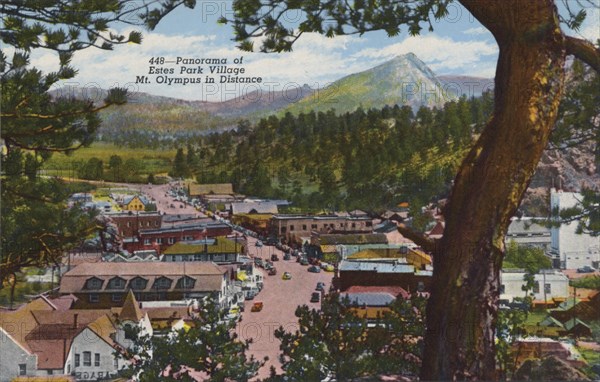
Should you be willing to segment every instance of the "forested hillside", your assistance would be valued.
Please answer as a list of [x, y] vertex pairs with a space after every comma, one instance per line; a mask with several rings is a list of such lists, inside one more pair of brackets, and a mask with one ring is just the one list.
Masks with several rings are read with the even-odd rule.
[[415, 205], [421, 205], [446, 193], [456, 169], [474, 137], [491, 112], [492, 99], [489, 93], [482, 97], [448, 102], [442, 109], [421, 107], [415, 114], [410, 106], [397, 106], [355, 111], [337, 115], [333, 111], [301, 113], [297, 116], [287, 113], [282, 117], [272, 116], [262, 119], [254, 126], [244, 121], [233, 131], [196, 138], [187, 147], [187, 153], [180, 153], [174, 176], [195, 176], [201, 182], [232, 182], [237, 191], [251, 195], [292, 198], [295, 206], [336, 209], [351, 208], [376, 209], [390, 207], [404, 201], [411, 201]]

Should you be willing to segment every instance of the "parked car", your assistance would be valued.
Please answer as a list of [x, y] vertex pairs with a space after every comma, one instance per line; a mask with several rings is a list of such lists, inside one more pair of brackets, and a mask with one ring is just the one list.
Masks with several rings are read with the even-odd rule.
[[316, 288], [317, 291], [323, 291], [325, 288], [325, 283], [321, 282], [318, 282]]
[[595, 271], [595, 269], [590, 266], [586, 266], [588, 265], [581, 267], [577, 269], [577, 273], [594, 273]]
[[278, 255], [276, 254], [272, 254], [271, 257], [271, 261], [279, 261]]
[[318, 292], [313, 292], [311, 295], [310, 303], [311, 302], [320, 302], [320, 293]]
[[260, 268], [264, 267], [264, 264], [262, 259], [260, 258], [254, 258], [254, 264], [258, 267], [262, 267]]
[[276, 275], [277, 273], [277, 271], [275, 267], [273, 267], [270, 269], [269, 270], [268, 274], [271, 275]]
[[327, 272], [334, 272], [335, 269], [333, 265], [329, 264], [328, 264], [324, 266], [322, 266], [322, 269]]
[[308, 272], [315, 273], [320, 273], [321, 271], [322, 270], [318, 267], [313, 265], [313, 266], [308, 267]]
[[253, 300], [255, 298], [256, 294], [252, 291], [248, 291], [245, 296], [245, 300]]
[[282, 279], [285, 280], [291, 280], [292, 277], [290, 273], [288, 272], [284, 272], [283, 276], [282, 274]]
[[261, 302], [257, 301], [256, 303], [255, 301], [251, 309], [251, 312], [258, 312], [262, 310], [264, 306], [263, 302]]
[[255, 242], [255, 246], [258, 247], [262, 247], [263, 245], [262, 241], [258, 240]]
[[291, 256], [287, 253], [286, 252], [283, 256], [283, 260], [290, 260], [291, 258]]
[[[308, 265], [309, 263], [307, 259], [303, 257], [301, 258], [300, 259], [300, 264], [304, 266]], [[319, 269], [318, 267], [315, 268]]]

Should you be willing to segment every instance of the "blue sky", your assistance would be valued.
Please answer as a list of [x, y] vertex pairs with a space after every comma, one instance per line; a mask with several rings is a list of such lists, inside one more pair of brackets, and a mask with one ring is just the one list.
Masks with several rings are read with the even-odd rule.
[[[434, 22], [434, 32], [423, 31], [421, 36], [411, 37], [404, 33], [392, 38], [381, 32], [373, 32], [360, 36], [341, 36], [331, 39], [315, 34], [304, 34], [290, 53], [270, 54], [241, 52], [235, 48], [231, 26], [217, 24], [216, 20], [220, 15], [229, 16], [231, 11], [231, 1], [199, 1], [195, 10], [185, 8], [177, 9], [165, 18], [154, 31], [143, 31], [144, 41], [140, 46], [131, 44], [116, 47], [111, 53], [90, 48], [76, 54], [73, 63], [80, 73], [70, 84], [92, 88], [126, 87], [134, 91], [192, 100], [220, 101], [256, 90], [256, 85], [224, 85], [209, 91], [202, 85], [176, 85], [168, 86], [164, 84], [133, 84], [137, 75], [148, 74], [149, 60], [153, 57], [227, 58], [231, 62], [234, 58], [243, 56], [247, 76], [261, 76], [264, 83], [263, 90], [280, 90], [307, 83], [312, 87], [322, 87], [346, 75], [368, 69], [401, 54], [413, 52], [437, 74], [457, 74], [493, 78], [497, 56], [497, 47], [492, 35], [455, 1], [450, 5], [448, 17]], [[589, 39], [600, 38], [600, 13], [597, 9], [590, 13], [579, 34]], [[55, 70], [58, 60], [51, 52], [36, 52], [32, 63], [44, 70]], [[117, 30], [123, 32], [132, 28], [116, 26]], [[296, 15], [290, 13], [289, 18], [293, 22]]]

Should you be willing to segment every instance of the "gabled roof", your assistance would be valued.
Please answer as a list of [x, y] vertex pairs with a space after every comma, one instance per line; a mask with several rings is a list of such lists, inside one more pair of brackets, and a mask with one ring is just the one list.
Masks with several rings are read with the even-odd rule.
[[137, 198], [142, 204], [146, 205], [149, 203], [147, 199], [145, 197], [137, 195], [136, 195], [125, 198], [124, 197], [123, 204], [126, 205], [127, 205]]
[[[79, 293], [86, 292], [84, 288], [86, 280], [90, 277], [99, 277], [106, 281], [116, 276], [120, 276], [129, 282], [138, 276], [147, 280], [145, 288], [140, 292], [148, 292], [152, 290], [152, 286], [155, 280], [161, 277], [167, 277], [173, 280], [188, 275], [196, 280], [194, 291], [216, 291], [221, 289], [223, 276], [227, 270], [211, 262], [193, 261], [195, 262], [134, 262], [120, 263], [106, 262], [81, 264], [62, 276], [60, 288], [60, 293]], [[93, 293], [114, 293], [114, 290], [107, 289], [105, 281], [102, 289], [96, 290]], [[177, 289], [174, 281], [169, 290]]]
[[567, 320], [563, 325], [564, 327], [567, 331], [571, 331], [574, 327], [578, 326], [582, 326], [589, 330], [591, 330], [590, 326], [584, 322], [579, 319], [576, 318], [575, 320], [571, 319]]
[[562, 328], [563, 326], [561, 322], [549, 315], [547, 317], [542, 320], [539, 324], [540, 326], [551, 327], [555, 327]]
[[125, 300], [123, 304], [121, 312], [118, 318], [123, 321], [128, 321], [139, 322], [143, 317], [142, 313], [135, 298], [133, 291], [130, 290], [127, 295]]

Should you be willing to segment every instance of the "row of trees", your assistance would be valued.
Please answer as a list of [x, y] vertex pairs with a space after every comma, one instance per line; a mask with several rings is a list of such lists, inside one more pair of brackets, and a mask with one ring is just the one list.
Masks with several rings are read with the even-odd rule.
[[[366, 318], [362, 307], [337, 293], [329, 293], [323, 298], [320, 310], [312, 309], [305, 305], [297, 307], [298, 327], [292, 331], [286, 331], [282, 326], [275, 330], [275, 337], [281, 342], [279, 359], [285, 374], [277, 374], [272, 366], [268, 382], [293, 381], [318, 381], [329, 378], [339, 381], [349, 381], [361, 378], [388, 375], [417, 376], [423, 355], [423, 338], [425, 331], [425, 297], [415, 295], [407, 299], [398, 298], [375, 317]], [[141, 335], [139, 329], [130, 327], [128, 335], [136, 339], [126, 355], [138, 359], [121, 373], [126, 376], [138, 375], [141, 381], [169, 381], [192, 380], [199, 377], [207, 381], [222, 381], [226, 380], [247, 381], [255, 378], [259, 368], [268, 360], [260, 361], [246, 355], [251, 341], [240, 339], [236, 333], [236, 322], [226, 318], [226, 311], [209, 299], [202, 303], [200, 310], [188, 327], [165, 336]], [[511, 345], [518, 336], [523, 334], [523, 325], [527, 316], [526, 311], [503, 312], [498, 329], [499, 367], [507, 378], [516, 370]]]

